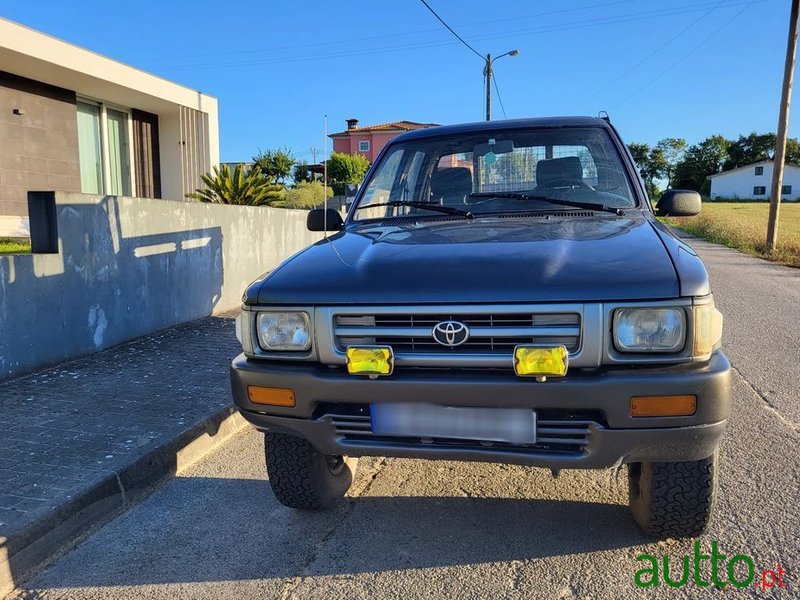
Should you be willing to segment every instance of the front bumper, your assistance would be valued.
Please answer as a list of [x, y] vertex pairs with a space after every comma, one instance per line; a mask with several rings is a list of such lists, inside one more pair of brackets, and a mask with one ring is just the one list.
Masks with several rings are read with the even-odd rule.
[[[341, 368], [309, 363], [266, 362], [238, 356], [231, 365], [233, 398], [243, 416], [261, 430], [286, 432], [304, 436], [321, 452], [354, 456], [374, 455], [433, 459], [470, 460], [521, 464], [554, 468], [605, 468], [632, 462], [699, 460], [713, 454], [730, 412], [730, 365], [724, 354], [718, 350], [707, 363], [656, 367], [616, 368], [572, 372], [565, 378], [540, 383], [518, 378], [507, 372], [458, 370], [406, 369], [396, 371], [392, 376], [373, 380], [350, 376]], [[582, 432], [576, 445], [519, 447], [501, 444], [487, 445], [465, 441], [421, 440], [371, 436], [369, 429], [369, 403], [413, 401], [452, 406], [527, 407], [546, 418], [548, 414], [561, 414], [559, 423]], [[683, 417], [633, 418], [628, 414], [631, 396], [696, 394], [698, 402], [696, 415]], [[293, 389], [297, 405], [291, 408], [262, 406], [248, 402], [248, 385]], [[349, 428], [335, 414], [343, 411], [359, 422], [360, 433]]]

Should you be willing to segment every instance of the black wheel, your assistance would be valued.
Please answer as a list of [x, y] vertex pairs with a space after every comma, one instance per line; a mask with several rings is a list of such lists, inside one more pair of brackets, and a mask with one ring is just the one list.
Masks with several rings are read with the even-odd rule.
[[717, 452], [712, 456], [698, 461], [674, 462], [633, 463], [628, 466], [629, 486], [629, 506], [634, 518], [644, 533], [663, 539], [695, 537], [706, 531], [714, 506], [717, 487]]
[[285, 434], [267, 432], [265, 436], [265, 447], [267, 470], [271, 487], [277, 499], [283, 504], [289, 507], [304, 510], [319, 510], [331, 507], [340, 500], [351, 486], [357, 465], [357, 459], [341, 456], [327, 455], [318, 451], [304, 438]]

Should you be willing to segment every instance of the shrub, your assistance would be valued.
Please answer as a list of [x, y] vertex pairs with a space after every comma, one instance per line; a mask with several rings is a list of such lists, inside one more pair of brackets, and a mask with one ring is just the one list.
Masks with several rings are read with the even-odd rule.
[[359, 184], [363, 179], [369, 167], [370, 163], [364, 156], [333, 152], [328, 161], [327, 173], [329, 178], [334, 184], [334, 186], [343, 189], [346, 184]]
[[198, 200], [202, 202], [237, 205], [249, 205], [254, 206], [270, 204], [283, 199], [285, 192], [284, 187], [273, 183], [264, 177], [259, 167], [255, 166], [247, 172], [241, 165], [237, 165], [232, 173], [226, 164], [219, 167], [213, 167], [213, 172], [202, 175], [201, 179], [207, 187], [203, 189], [198, 189], [193, 193], [187, 194], [187, 198]]
[[[286, 208], [309, 209], [319, 207], [324, 203], [324, 187], [322, 183], [318, 181], [311, 182], [298, 182], [295, 187], [287, 190], [284, 204]], [[327, 198], [333, 197], [333, 190], [329, 185], [327, 188]]]

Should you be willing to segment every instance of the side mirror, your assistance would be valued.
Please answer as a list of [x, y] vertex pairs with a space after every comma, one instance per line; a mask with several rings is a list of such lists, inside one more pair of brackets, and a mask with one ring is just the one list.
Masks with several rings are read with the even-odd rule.
[[[310, 210], [307, 216], [307, 229], [310, 231], [340, 231], [343, 227], [343, 220], [338, 210], [321, 208]], [[326, 218], [327, 220], [327, 229], [326, 226]]]
[[660, 216], [667, 216], [682, 217], [695, 216], [701, 212], [702, 199], [699, 193], [691, 190], [685, 190], [671, 189], [664, 192], [659, 199], [657, 206], [657, 214]]

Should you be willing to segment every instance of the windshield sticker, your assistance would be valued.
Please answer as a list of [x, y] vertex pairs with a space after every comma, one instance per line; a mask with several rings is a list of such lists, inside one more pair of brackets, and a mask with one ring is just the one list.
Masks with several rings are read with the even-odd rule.
[[484, 162], [487, 166], [491, 166], [496, 162], [497, 158], [495, 154], [495, 153], [490, 150], [484, 157]]

